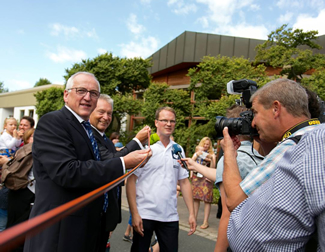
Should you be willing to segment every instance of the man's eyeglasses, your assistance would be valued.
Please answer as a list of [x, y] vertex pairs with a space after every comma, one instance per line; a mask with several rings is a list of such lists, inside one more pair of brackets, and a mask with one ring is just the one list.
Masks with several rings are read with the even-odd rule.
[[176, 121], [174, 120], [168, 120], [164, 119], [160, 120], [159, 119], [157, 120], [165, 124], [171, 123], [169, 124], [176, 124]]
[[77, 94], [81, 96], [84, 96], [89, 92], [91, 98], [95, 98], [98, 99], [100, 95], [100, 93], [98, 91], [94, 90], [88, 90], [85, 88], [80, 88], [76, 87], [78, 88], [71, 88], [67, 90], [70, 90], [75, 89]]

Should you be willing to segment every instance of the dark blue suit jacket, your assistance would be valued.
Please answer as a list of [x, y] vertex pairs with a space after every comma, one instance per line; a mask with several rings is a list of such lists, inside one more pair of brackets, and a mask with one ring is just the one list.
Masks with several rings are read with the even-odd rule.
[[[33, 150], [33, 169], [36, 180], [36, 187], [35, 202], [29, 218], [32, 218], [63, 204], [83, 195], [123, 175], [123, 171], [120, 158], [115, 158], [104, 161], [96, 161], [89, 138], [84, 128], [75, 117], [67, 108], [63, 107], [61, 110], [49, 113], [43, 116], [39, 121], [34, 135]], [[81, 209], [56, 223], [30, 239], [26, 240], [24, 252], [65, 251], [69, 252], [73, 251], [84, 252], [94, 251], [99, 230], [100, 224], [100, 215], [103, 204], [103, 197], [100, 197]]]

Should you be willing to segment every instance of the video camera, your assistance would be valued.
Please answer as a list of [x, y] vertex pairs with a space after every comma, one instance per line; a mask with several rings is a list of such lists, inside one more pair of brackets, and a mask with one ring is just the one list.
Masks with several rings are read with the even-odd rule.
[[[241, 118], [228, 118], [221, 116], [216, 117], [215, 129], [217, 133], [218, 139], [223, 138], [223, 132], [224, 127], [228, 127], [228, 131], [231, 136], [236, 135], [247, 135], [254, 136], [258, 135], [257, 130], [251, 127], [251, 125], [253, 118], [253, 114], [251, 110], [249, 110], [244, 112], [240, 113]], [[250, 101], [251, 95], [258, 89], [257, 84], [255, 81], [244, 79], [235, 81], [233, 80], [227, 83], [227, 92], [230, 94], [241, 94], [241, 98], [240, 103], [243, 103], [247, 109], [250, 109], [252, 105]]]

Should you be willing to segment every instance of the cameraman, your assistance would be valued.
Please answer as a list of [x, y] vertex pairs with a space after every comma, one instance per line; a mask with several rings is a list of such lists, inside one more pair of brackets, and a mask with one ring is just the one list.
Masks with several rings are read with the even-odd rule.
[[[220, 220], [218, 231], [217, 241], [215, 247], [215, 252], [227, 251], [228, 246], [229, 246], [227, 238], [227, 229], [230, 213], [227, 208], [225, 200], [226, 198], [222, 181], [223, 165], [224, 164], [223, 157], [221, 157], [217, 165], [217, 170], [211, 168], [207, 168], [195, 162], [188, 158], [184, 159], [186, 161], [189, 170], [193, 170], [200, 173], [205, 177], [215, 182], [219, 189], [222, 203], [222, 214]], [[240, 140], [241, 144], [237, 152], [237, 159], [240, 175], [242, 179], [264, 159], [253, 147], [252, 141], [250, 136], [244, 135], [239, 135], [238, 138]], [[242, 112], [247, 111], [247, 108], [238, 105], [234, 105], [227, 109], [226, 116], [228, 118], [238, 118]]]
[[[227, 197], [226, 202], [230, 211], [234, 210], [231, 215], [228, 227], [228, 238], [231, 249], [235, 251], [255, 251], [274, 250], [291, 251], [300, 249], [304, 247], [316, 228], [319, 227], [318, 234], [320, 238], [320, 248], [325, 249], [324, 229], [325, 223], [325, 210], [324, 199], [320, 196], [325, 190], [324, 152], [325, 146], [325, 127], [315, 126], [320, 122], [316, 119], [310, 119], [310, 114], [308, 110], [308, 98], [305, 90], [296, 82], [285, 79], [278, 79], [268, 83], [253, 94], [251, 98], [254, 117], [251, 126], [257, 129], [262, 146], [279, 142], [256, 169], [252, 170], [242, 182], [241, 180], [236, 159], [237, 154], [236, 149], [240, 144], [238, 139], [229, 137], [228, 128], [223, 130], [224, 138], [221, 142], [224, 152], [224, 166], [223, 181], [225, 192]], [[299, 141], [300, 135], [307, 135]], [[319, 176], [311, 176], [315, 173]]]

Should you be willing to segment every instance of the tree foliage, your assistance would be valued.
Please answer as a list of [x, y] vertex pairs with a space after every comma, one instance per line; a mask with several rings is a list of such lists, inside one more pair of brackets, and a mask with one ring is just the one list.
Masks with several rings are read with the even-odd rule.
[[320, 98], [324, 101], [325, 99], [325, 67], [316, 69], [314, 73], [308, 78], [304, 78], [302, 81], [302, 85], [306, 86], [307, 87], [316, 93], [317, 93]]
[[172, 107], [176, 112], [177, 116], [177, 120], [176, 129], [185, 127], [185, 117], [190, 114], [190, 97], [188, 92], [184, 90], [180, 89], [170, 89], [169, 85], [165, 83], [152, 83], [149, 87], [144, 93], [144, 102], [142, 110], [142, 115], [146, 118], [144, 122], [149, 126], [154, 127], [155, 113], [159, 107], [168, 106]]
[[[82, 62], [74, 64], [70, 69], [66, 69], [66, 74], [64, 77], [67, 81], [69, 77], [77, 72], [84, 71], [93, 73], [99, 81], [101, 86], [101, 92], [110, 95], [114, 100], [114, 116], [118, 121], [117, 123], [118, 127], [110, 130], [114, 131], [120, 131], [121, 119], [125, 114], [136, 114], [140, 112], [142, 106], [141, 101], [133, 100], [132, 95], [133, 90], [139, 90], [146, 89], [150, 83], [150, 76], [147, 69], [150, 65], [150, 61], [147, 59], [135, 58], [131, 59], [115, 57], [111, 54], [106, 53], [92, 59], [82, 60]], [[40, 111], [40, 116], [47, 112], [58, 109], [56, 105], [63, 104], [63, 98], [55, 96], [59, 94], [51, 88], [51, 91], [44, 91], [44, 98], [40, 95], [37, 96], [37, 103], [38, 111]], [[41, 99], [45, 98], [51, 95], [53, 100], [48, 100], [49, 104], [45, 103]]]
[[6, 88], [4, 87], [4, 83], [0, 81], [0, 93], [2, 93], [9, 92], [8, 88]]
[[44, 78], [41, 78], [35, 83], [34, 87], [45, 85], [52, 84], [48, 79]]
[[195, 90], [195, 100], [204, 101], [211, 99], [219, 99], [221, 96], [226, 94], [227, 83], [232, 80], [236, 80], [248, 78], [257, 81], [257, 83], [261, 82], [265, 82], [266, 78], [265, 72], [265, 68], [262, 64], [256, 67], [253, 67], [248, 59], [232, 57], [233, 58], [219, 55], [216, 57], [205, 56], [202, 61], [196, 67], [189, 69], [188, 74], [191, 78], [189, 90]]
[[241, 97], [238, 95], [227, 95], [227, 83], [232, 80], [249, 79], [256, 81], [260, 86], [265, 84], [268, 80], [265, 71], [265, 67], [261, 65], [254, 67], [248, 59], [232, 57], [219, 56], [215, 57], [206, 56], [196, 67], [189, 69], [188, 74], [191, 78], [191, 81], [189, 89], [195, 91], [195, 104], [192, 108], [191, 113], [191, 117], [195, 119], [196, 116], [202, 117], [206, 120], [193, 120], [189, 128], [182, 130], [182, 136], [187, 139], [188, 153], [192, 154], [194, 151], [194, 147], [196, 144], [196, 139], [200, 139], [207, 136], [215, 140], [216, 134], [214, 127], [216, 116], [225, 115], [226, 109], [235, 103], [235, 100]]
[[286, 75], [288, 79], [292, 79], [300, 82], [303, 77], [302, 75], [309, 70], [324, 65], [324, 55], [315, 53], [313, 53], [312, 49], [321, 49], [320, 45], [316, 43], [318, 31], [311, 31], [305, 32], [301, 29], [296, 29], [288, 28], [286, 23], [279, 28], [272, 32], [268, 36], [268, 40], [256, 47], [257, 54], [254, 62], [258, 64], [262, 62], [268, 65], [276, 68], [278, 67], [282, 68], [281, 75]]
[[101, 92], [111, 95], [118, 93], [124, 94], [128, 93], [132, 93], [133, 89], [134, 91], [145, 89], [149, 86], [150, 82], [150, 76], [147, 69], [150, 67], [150, 59], [132, 58], [134, 59], [116, 57], [111, 54], [106, 53], [96, 57], [92, 59], [82, 60], [82, 62], [74, 64], [71, 69], [66, 69], [67, 75], [63, 76], [67, 80], [72, 75], [77, 72], [81, 71], [85, 71], [93, 73], [101, 84]]
[[34, 95], [37, 101], [35, 107], [36, 105], [36, 113], [38, 114], [39, 118], [45, 114], [49, 112], [54, 111], [60, 109], [64, 105], [63, 94], [64, 90], [62, 88], [52, 87], [51, 88], [38, 92]]
[[214, 129], [215, 117], [218, 115], [225, 115], [226, 109], [230, 106], [235, 103], [235, 99], [239, 99], [239, 95], [227, 95], [227, 83], [232, 80], [249, 79], [256, 81], [260, 85], [264, 85], [268, 79], [265, 72], [265, 67], [261, 65], [254, 67], [248, 59], [222, 56], [213, 57], [207, 56], [195, 67], [189, 70], [187, 75], [191, 77], [191, 81], [189, 89], [195, 91], [195, 105], [192, 110], [192, 117], [198, 116], [206, 118], [206, 125], [202, 125], [194, 121], [194, 123], [190, 126], [197, 129], [189, 130], [188, 137], [193, 133], [198, 134], [199, 139], [205, 136], [215, 137], [215, 133]]

